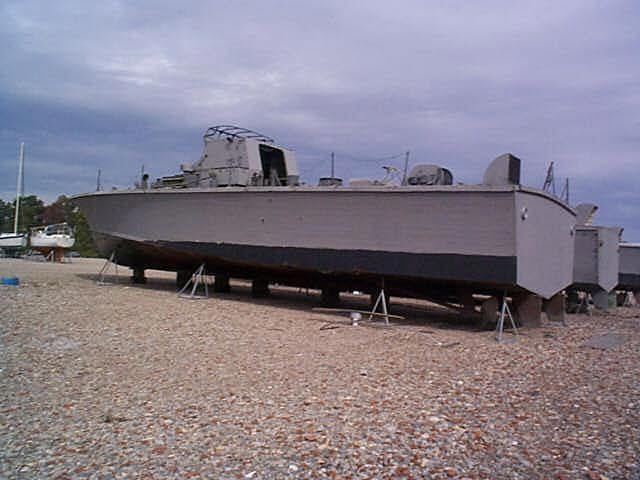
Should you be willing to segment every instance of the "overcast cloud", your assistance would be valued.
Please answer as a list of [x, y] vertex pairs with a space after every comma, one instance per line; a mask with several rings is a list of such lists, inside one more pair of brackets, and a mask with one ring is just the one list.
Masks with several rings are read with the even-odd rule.
[[640, 241], [638, 170], [640, 128], [640, 5], [636, 2], [599, 1], [527, 2], [508, 1], [290, 2], [264, 1], [174, 2], [85, 2], [5, 1], [0, 6], [0, 197], [8, 201], [14, 196], [19, 141], [27, 145], [26, 191], [51, 202], [59, 195], [95, 190], [96, 170], [101, 167], [103, 185], [131, 186], [143, 163], [153, 177], [176, 172], [180, 163], [195, 160], [202, 149], [201, 135], [208, 126], [231, 123], [260, 131], [296, 150], [303, 179], [312, 182], [329, 173], [330, 152], [336, 152], [337, 174], [343, 177], [381, 177], [382, 158], [411, 150], [411, 163], [438, 163], [450, 168], [458, 182], [479, 183], [490, 159], [509, 150], [524, 160], [523, 184], [541, 187], [549, 160], [555, 160], [558, 183], [570, 176], [572, 203], [591, 201], [602, 207], [596, 223], [624, 226], [626, 239]]

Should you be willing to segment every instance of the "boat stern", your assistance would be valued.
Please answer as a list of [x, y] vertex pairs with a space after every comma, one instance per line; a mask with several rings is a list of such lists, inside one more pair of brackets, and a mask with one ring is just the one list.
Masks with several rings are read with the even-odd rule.
[[538, 190], [521, 188], [515, 195], [515, 217], [516, 245], [518, 262], [517, 269], [517, 280], [518, 286], [547, 299], [569, 286], [573, 280], [575, 223], [577, 215], [571, 208], [556, 198]]

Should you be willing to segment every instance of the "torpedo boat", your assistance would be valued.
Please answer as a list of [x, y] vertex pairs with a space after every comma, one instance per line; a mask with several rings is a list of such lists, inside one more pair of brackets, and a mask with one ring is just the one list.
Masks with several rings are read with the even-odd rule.
[[575, 240], [574, 275], [574, 280], [569, 293], [570, 303], [575, 303], [575, 292], [580, 291], [591, 294], [594, 305], [601, 309], [607, 309], [609, 305], [609, 293], [618, 285], [619, 268], [620, 264], [619, 255], [619, 244], [622, 231], [621, 227], [609, 227], [593, 225], [593, 218], [598, 209], [596, 205], [587, 203], [576, 206], [577, 220]]
[[319, 186], [301, 184], [294, 151], [276, 145], [273, 139], [247, 129], [231, 126], [215, 126], [205, 131], [203, 155], [193, 164], [182, 164], [180, 173], [149, 182], [148, 174], [132, 189], [90, 192], [72, 197], [86, 217], [100, 253], [134, 269], [134, 280], [144, 280], [144, 269], [163, 269], [189, 275], [200, 265], [222, 282], [230, 277], [252, 279], [256, 285], [273, 283], [318, 288], [330, 293], [351, 290], [371, 291], [382, 284], [391, 295], [444, 299], [482, 293], [534, 294], [548, 300], [573, 282], [575, 210], [548, 192], [520, 185], [521, 160], [512, 154], [503, 154], [491, 162], [480, 185], [454, 184], [450, 170], [436, 165], [416, 165], [401, 184], [358, 180], [344, 186], [339, 178], [322, 179]]

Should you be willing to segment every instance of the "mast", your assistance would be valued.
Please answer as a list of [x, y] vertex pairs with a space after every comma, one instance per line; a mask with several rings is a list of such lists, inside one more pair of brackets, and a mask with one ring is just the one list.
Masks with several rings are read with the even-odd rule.
[[21, 141], [19, 151], [19, 164], [17, 184], [16, 205], [14, 220], [14, 235], [17, 234], [18, 228], [19, 211], [20, 201], [20, 197], [22, 196], [23, 180], [24, 149], [24, 142]]
[[401, 183], [401, 185], [406, 185], [407, 183], [407, 177], [408, 169], [409, 157], [410, 153], [408, 150], [405, 154], [405, 158], [403, 171], [403, 175]]

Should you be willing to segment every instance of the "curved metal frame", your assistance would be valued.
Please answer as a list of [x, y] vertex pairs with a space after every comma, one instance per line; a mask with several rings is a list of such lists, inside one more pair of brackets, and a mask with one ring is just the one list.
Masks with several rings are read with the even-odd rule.
[[219, 125], [217, 126], [213, 126], [208, 128], [203, 137], [206, 138], [220, 137], [231, 138], [248, 138], [267, 143], [275, 143], [272, 138], [251, 130], [231, 125]]

